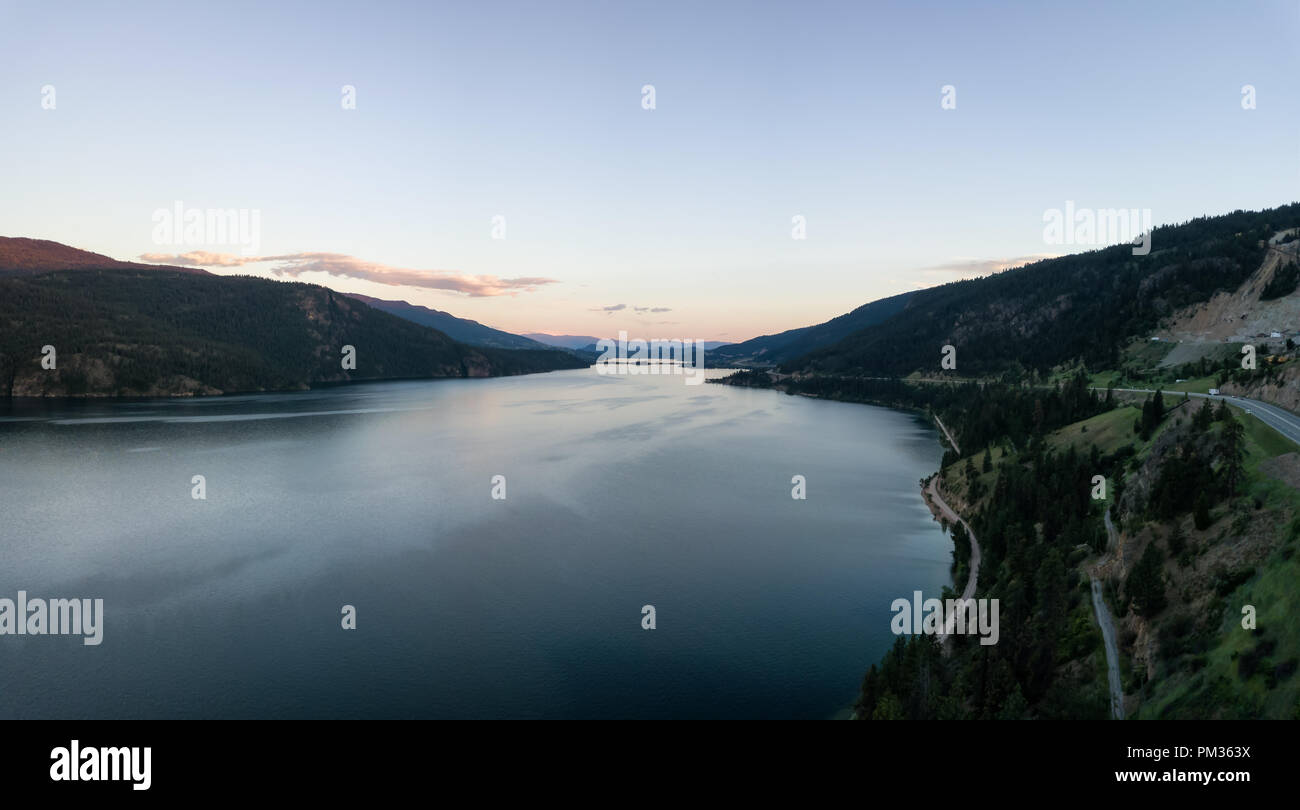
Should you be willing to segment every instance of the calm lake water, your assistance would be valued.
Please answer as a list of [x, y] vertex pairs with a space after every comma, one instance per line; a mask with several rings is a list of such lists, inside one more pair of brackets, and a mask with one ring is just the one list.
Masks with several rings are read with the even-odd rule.
[[[936, 470], [942, 453], [934, 430], [912, 413], [707, 384], [687, 386], [682, 376], [607, 376], [586, 369], [505, 379], [396, 382], [296, 393], [186, 400], [29, 404], [0, 409], [0, 597], [103, 598], [103, 644], [85, 647], [79, 637], [0, 635], [0, 718], [289, 718], [443, 717], [826, 718], [851, 703], [865, 669], [891, 645], [889, 602], [919, 589], [934, 597], [950, 579], [951, 545], [920, 499], [918, 480]], [[341, 607], [356, 606], [356, 630], [341, 629]], [[807, 500], [790, 498], [795, 474], [807, 479]], [[195, 474], [206, 477], [206, 501], [190, 497]], [[657, 610], [657, 630], [643, 630], [641, 608]], [[506, 500], [491, 498], [495, 475], [506, 476]]]

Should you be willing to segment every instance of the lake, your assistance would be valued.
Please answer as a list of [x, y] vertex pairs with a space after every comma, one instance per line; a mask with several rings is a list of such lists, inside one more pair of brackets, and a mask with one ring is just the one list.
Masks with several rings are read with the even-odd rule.
[[[920, 498], [918, 480], [936, 470], [943, 452], [934, 429], [916, 414], [711, 384], [689, 385], [678, 375], [607, 375], [581, 370], [508, 378], [377, 383], [293, 393], [178, 400], [17, 403], [0, 409], [0, 598], [103, 598], [103, 643], [87, 647], [80, 636], [0, 635], [0, 718], [829, 718], [851, 704], [866, 668], [892, 644], [889, 603], [918, 589], [933, 597], [950, 581], [951, 544]], [[806, 477], [806, 500], [790, 497], [795, 474]], [[355, 630], [341, 627], [343, 605], [355, 607]], [[644, 605], [655, 607], [655, 630], [641, 627]], [[504, 476], [504, 499], [493, 499], [494, 476]], [[191, 497], [201, 474], [206, 498]]]

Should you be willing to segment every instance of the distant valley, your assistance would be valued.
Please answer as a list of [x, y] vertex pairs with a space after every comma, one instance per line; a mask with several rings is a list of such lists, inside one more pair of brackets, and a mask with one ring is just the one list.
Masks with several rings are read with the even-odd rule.
[[472, 345], [508, 349], [550, 350], [560, 345], [539, 341], [486, 326], [476, 321], [460, 318], [445, 312], [401, 301], [385, 300], [354, 293], [345, 293], [349, 297], [360, 301], [375, 309], [395, 315], [409, 321], [436, 329], [454, 340]]

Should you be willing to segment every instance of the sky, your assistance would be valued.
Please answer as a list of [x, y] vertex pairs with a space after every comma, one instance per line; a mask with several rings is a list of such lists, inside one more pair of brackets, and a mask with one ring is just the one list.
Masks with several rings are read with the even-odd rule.
[[[213, 271], [290, 278], [431, 307], [510, 331], [737, 341], [826, 320], [875, 299], [1081, 249], [1045, 238], [1045, 213], [1057, 208], [1141, 209], [1156, 225], [1300, 200], [1300, 0], [1254, 2], [926, 3], [818, 2], [76, 3], [0, 1], [0, 235], [49, 239], [121, 259], [198, 264]], [[182, 211], [242, 210], [251, 225], [244, 238], [159, 229], [178, 205]]]

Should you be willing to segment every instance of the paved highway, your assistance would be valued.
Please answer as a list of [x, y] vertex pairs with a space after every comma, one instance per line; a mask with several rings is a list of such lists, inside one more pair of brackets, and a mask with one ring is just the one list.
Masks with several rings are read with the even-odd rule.
[[[1247, 411], [1296, 444], [1300, 444], [1300, 417], [1274, 405], [1257, 400], [1227, 395], [1212, 396], [1207, 394], [1191, 393], [1191, 397], [1227, 401], [1229, 405]], [[981, 382], [975, 379], [930, 379], [922, 378], [906, 382], [945, 383], [968, 382]], [[1156, 389], [1138, 389], [1116, 388], [1116, 392], [1141, 393], [1154, 393]], [[1171, 399], [1180, 398], [1183, 391], [1162, 390], [1162, 394]], [[1093, 386], [1092, 390], [1105, 391], [1105, 387]], [[871, 379], [893, 379], [891, 378], [867, 378]], [[1052, 386], [1039, 386], [1046, 388]]]
[[[1207, 394], [1191, 393], [1190, 397], [1226, 401], [1229, 405], [1246, 411], [1296, 444], [1300, 444], [1300, 417], [1271, 404], [1252, 399], [1227, 395], [1214, 396]], [[1154, 393], [1154, 389], [1125, 389], [1115, 388], [1116, 392], [1145, 393]], [[1167, 400], [1181, 398], [1181, 392], [1172, 391], [1161, 391]], [[1100, 388], [1094, 390], [1106, 390]]]

